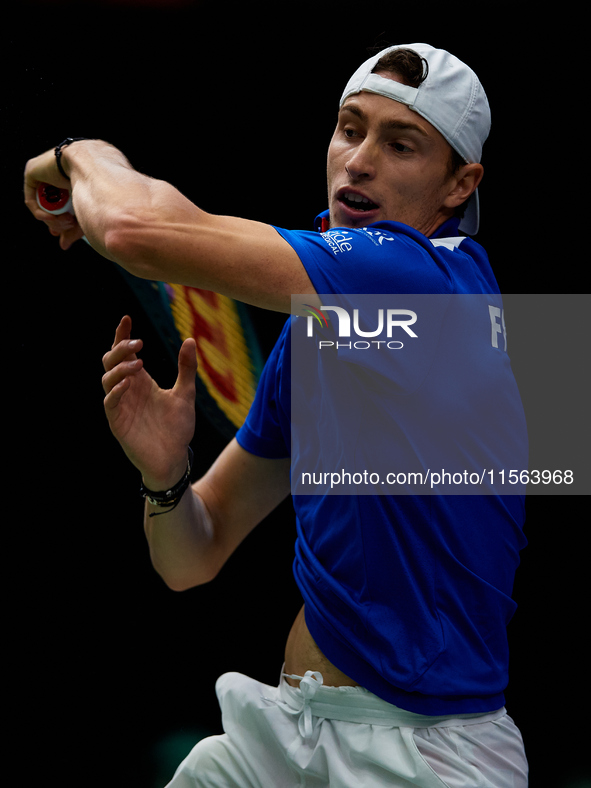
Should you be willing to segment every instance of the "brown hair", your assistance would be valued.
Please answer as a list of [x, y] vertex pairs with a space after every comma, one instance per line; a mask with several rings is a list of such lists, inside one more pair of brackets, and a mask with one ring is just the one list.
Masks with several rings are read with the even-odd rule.
[[400, 48], [387, 53], [377, 62], [376, 66], [372, 69], [372, 73], [383, 71], [394, 73], [401, 77], [407, 85], [416, 88], [427, 78], [429, 68], [427, 60], [413, 50], [405, 48]]

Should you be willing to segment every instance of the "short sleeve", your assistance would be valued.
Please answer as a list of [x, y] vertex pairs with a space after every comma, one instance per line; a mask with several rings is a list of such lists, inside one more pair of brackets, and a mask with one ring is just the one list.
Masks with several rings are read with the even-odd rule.
[[289, 392], [289, 358], [285, 358], [286, 350], [289, 350], [289, 320], [288, 320], [263, 369], [257, 388], [254, 400], [244, 423], [235, 436], [242, 448], [252, 454], [269, 459], [282, 459], [290, 456], [290, 437], [289, 414], [284, 412], [284, 405], [281, 400], [281, 391], [285, 387], [285, 391]]
[[275, 228], [297, 253], [315, 289], [318, 294], [341, 293], [369, 294], [374, 293], [449, 293], [452, 289], [451, 275], [445, 259], [427, 238], [412, 228], [397, 222], [385, 222], [358, 229], [341, 228], [332, 229], [325, 232], [293, 231]]

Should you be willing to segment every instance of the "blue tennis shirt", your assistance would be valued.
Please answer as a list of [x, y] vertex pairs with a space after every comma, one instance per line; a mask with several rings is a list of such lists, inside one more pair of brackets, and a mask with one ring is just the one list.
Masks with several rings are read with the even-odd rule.
[[[297, 529], [293, 573], [305, 603], [306, 623], [315, 642], [330, 661], [359, 684], [402, 709], [428, 715], [490, 712], [503, 706], [508, 676], [507, 626], [516, 608], [511, 596], [520, 550], [525, 546], [523, 490], [478, 486], [464, 494], [416, 489], [377, 488], [374, 494], [339, 494], [321, 487], [311, 493], [294, 483], [303, 470], [317, 470], [322, 447], [330, 443], [337, 456], [376, 460], [373, 445], [385, 444], [392, 469], [425, 468], [431, 462], [476, 472], [528, 468], [525, 422], [506, 347], [502, 299], [485, 251], [473, 239], [459, 236], [457, 219], [446, 222], [431, 239], [402, 223], [382, 222], [359, 229], [320, 230], [320, 215], [315, 231], [276, 230], [295, 249], [318, 294], [409, 294], [401, 304], [417, 308], [416, 339], [408, 332], [402, 333], [407, 354], [381, 346], [382, 354], [356, 353], [343, 341], [335, 353], [335, 321], [314, 336], [326, 344], [310, 356], [314, 375], [295, 373], [292, 367], [292, 335], [305, 316], [288, 319], [264, 369], [250, 413], [235, 438], [246, 451], [267, 458], [291, 457], [293, 498]], [[333, 403], [358, 388], [365, 406], [346, 428]], [[302, 407], [309, 431], [294, 430], [293, 399]], [[423, 298], [436, 299], [426, 319]], [[363, 447], [364, 434], [372, 439]]]

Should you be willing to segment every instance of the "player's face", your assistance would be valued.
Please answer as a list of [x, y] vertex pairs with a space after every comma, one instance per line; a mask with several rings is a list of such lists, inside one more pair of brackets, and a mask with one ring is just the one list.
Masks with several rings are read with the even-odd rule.
[[457, 179], [449, 175], [450, 147], [441, 134], [429, 123], [405, 105], [387, 97], [365, 92], [349, 96], [341, 108], [337, 126], [328, 150], [328, 188], [331, 227], [361, 227], [379, 221], [389, 220], [403, 222], [429, 236], [453, 212], [453, 198], [450, 203], [449, 192], [455, 187]]

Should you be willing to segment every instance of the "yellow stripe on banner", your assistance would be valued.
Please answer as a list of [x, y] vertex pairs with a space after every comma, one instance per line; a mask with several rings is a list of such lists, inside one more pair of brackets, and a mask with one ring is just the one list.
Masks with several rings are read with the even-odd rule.
[[198, 365], [198, 374], [209, 394], [229, 420], [238, 428], [242, 425], [250, 408], [256, 389], [256, 373], [250, 356], [244, 331], [236, 304], [233, 300], [215, 293], [181, 285], [167, 284], [167, 289], [172, 295], [170, 305], [174, 322], [182, 341], [192, 336], [196, 341]]

